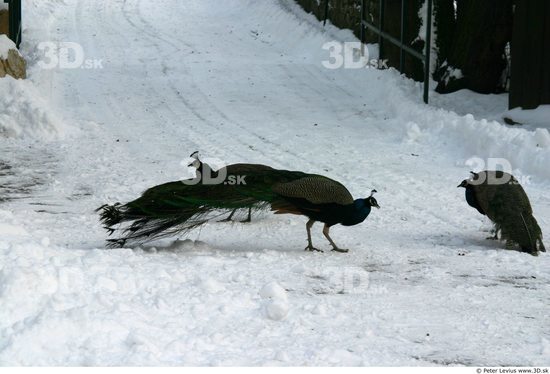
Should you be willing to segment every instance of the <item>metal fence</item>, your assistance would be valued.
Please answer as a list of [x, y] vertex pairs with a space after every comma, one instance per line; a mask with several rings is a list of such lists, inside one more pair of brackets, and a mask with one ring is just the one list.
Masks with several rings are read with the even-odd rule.
[[21, 13], [22, 15], [21, 8], [21, 0], [4, 0], [4, 3], [7, 3], [9, 8], [9, 37], [16, 45], [18, 49], [21, 42]]
[[428, 103], [430, 72], [431, 27], [432, 11], [432, 0], [427, 0], [426, 28], [425, 43], [425, 50], [423, 54], [404, 43], [404, 37], [405, 23], [407, 18], [406, 11], [406, 0], [401, 0], [401, 23], [399, 39], [391, 35], [384, 31], [384, 16], [385, 0], [379, 0], [378, 26], [366, 20], [367, 10], [366, 0], [361, 0], [361, 18], [360, 37], [363, 44], [365, 43], [365, 27], [374, 33], [378, 35], [379, 57], [381, 59], [383, 55], [384, 40], [388, 41], [400, 48], [400, 53], [399, 70], [403, 72], [404, 56], [405, 52], [418, 59], [424, 63], [424, 87], [423, 98], [425, 103]]

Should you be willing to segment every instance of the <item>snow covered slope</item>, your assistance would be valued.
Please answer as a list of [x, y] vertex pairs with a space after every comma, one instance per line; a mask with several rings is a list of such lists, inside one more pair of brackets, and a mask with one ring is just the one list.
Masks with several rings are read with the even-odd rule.
[[[11, 182], [0, 198], [0, 364], [9, 365], [550, 365], [550, 256], [536, 257], [503, 249], [503, 243], [484, 240], [491, 225], [464, 201], [463, 191], [455, 188], [471, 169], [471, 158], [503, 157], [510, 160], [516, 174], [521, 175], [545, 237], [550, 237], [549, 146], [547, 130], [526, 131], [424, 105], [421, 101], [421, 86], [403, 78], [396, 71], [325, 69], [321, 63], [329, 55], [322, 47], [327, 40], [354, 41], [350, 32], [322, 26], [290, 1], [140, 0], [26, 0], [27, 32], [22, 51], [31, 60], [29, 79], [54, 113], [60, 113], [74, 132], [47, 141], [30, 137], [0, 140], [0, 173]], [[294, 216], [260, 216], [251, 224], [212, 223], [187, 237], [173, 238], [142, 247], [107, 250], [94, 208], [105, 203], [133, 199], [150, 186], [182, 177], [186, 171], [181, 164], [193, 150], [231, 162], [253, 162], [323, 174], [343, 182], [357, 198], [376, 188], [381, 209], [373, 212], [361, 226], [333, 228], [332, 237], [351, 253], [305, 253], [305, 219]], [[79, 42], [87, 59], [101, 61], [101, 69], [40, 69], [38, 42]], [[314, 226], [314, 243], [328, 249], [320, 226]]]

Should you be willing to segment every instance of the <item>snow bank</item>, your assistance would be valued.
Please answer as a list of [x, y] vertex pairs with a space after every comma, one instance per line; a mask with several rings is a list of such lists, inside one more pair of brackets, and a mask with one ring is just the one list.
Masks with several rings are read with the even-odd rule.
[[503, 116], [511, 119], [515, 122], [532, 127], [539, 127], [550, 128], [550, 105], [541, 105], [536, 108], [537, 109], [527, 110], [519, 108], [515, 108], [504, 113]]
[[[427, 145], [434, 151], [456, 155], [458, 164], [464, 165], [466, 161], [474, 157], [480, 158], [486, 161], [490, 158], [502, 158], [510, 162], [513, 173], [531, 176], [533, 181], [550, 182], [550, 132], [544, 128], [531, 128], [519, 126], [508, 126], [500, 123], [495, 120], [477, 119], [471, 114], [467, 114], [469, 101], [465, 99], [464, 104], [456, 104], [461, 114], [421, 103], [421, 84], [415, 84], [399, 75], [397, 71], [385, 71], [384, 81], [379, 85], [384, 87], [371, 87], [373, 92], [380, 91], [368, 99], [370, 106], [384, 108], [384, 118], [389, 118], [386, 128], [393, 127], [394, 131], [403, 133], [403, 141]], [[448, 99], [432, 91], [429, 98], [435, 102], [443, 102]]]
[[64, 134], [66, 129], [62, 121], [53, 114], [44, 101], [31, 82], [23, 80], [16, 80], [11, 77], [7, 76], [0, 80], [0, 136], [5, 137], [24, 137], [46, 139], [51, 139]]
[[420, 132], [412, 131], [413, 135], [411, 139], [411, 124], [407, 129], [406, 139], [420, 142], [424, 141], [429, 143], [434, 147], [452, 149], [459, 155], [463, 155], [464, 162], [473, 157], [477, 157], [487, 161], [490, 158], [502, 158], [507, 160], [516, 174], [533, 176], [540, 181], [550, 181], [550, 133], [545, 129], [539, 128], [531, 130], [505, 126], [495, 121], [477, 120], [470, 114], [461, 116], [439, 109], [426, 110], [419, 105], [413, 105], [405, 109], [407, 118], [414, 118], [413, 123], [417, 125]]

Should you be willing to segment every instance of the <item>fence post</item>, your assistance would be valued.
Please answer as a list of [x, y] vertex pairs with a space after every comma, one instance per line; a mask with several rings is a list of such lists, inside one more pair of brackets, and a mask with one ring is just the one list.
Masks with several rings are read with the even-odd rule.
[[402, 0], [401, 3], [401, 21], [400, 40], [401, 44], [400, 49], [399, 71], [401, 72], [403, 71], [404, 63], [404, 51], [402, 47], [404, 43], [405, 22], [406, 22], [405, 4], [406, 0]]
[[424, 93], [423, 98], [425, 103], [428, 104], [429, 94], [430, 68], [431, 43], [431, 30], [432, 8], [432, 0], [427, 0], [427, 12], [425, 46], [425, 52], [424, 87]]
[[[383, 32], [384, 28], [383, 26], [384, 22], [384, 16], [385, 0], [380, 0], [379, 3], [379, 30]], [[379, 59], [383, 59], [383, 42], [384, 40], [381, 34], [379, 34], [378, 42], [379, 46]]]
[[365, 5], [365, 0], [361, 0], [360, 22], [360, 31], [361, 51], [361, 55], [364, 56], [365, 54], [365, 45], [364, 47], [365, 41], [365, 28], [363, 24], [363, 20], [365, 19], [365, 12], [366, 14]]
[[323, 26], [325, 26], [328, 18], [329, 4], [329, 0], [325, 0], [325, 4], [324, 17]]

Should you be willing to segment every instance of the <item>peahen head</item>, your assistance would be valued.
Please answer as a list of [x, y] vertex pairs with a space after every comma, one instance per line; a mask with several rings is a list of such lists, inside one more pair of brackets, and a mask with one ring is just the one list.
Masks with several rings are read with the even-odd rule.
[[457, 188], [464, 187], [462, 188], [467, 188], [467, 187], [472, 184], [470, 183], [472, 180], [474, 181], [478, 179], [479, 178], [479, 174], [472, 171], [469, 172], [472, 174], [472, 179], [466, 179], [461, 182], [457, 187]]
[[374, 188], [371, 192], [371, 195], [367, 198], [365, 199], [365, 203], [369, 206], [378, 208], [379, 209], [380, 207], [377, 202], [376, 200], [373, 196], [373, 194], [377, 192]]

